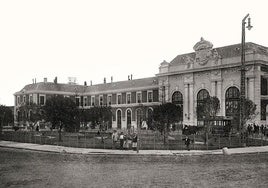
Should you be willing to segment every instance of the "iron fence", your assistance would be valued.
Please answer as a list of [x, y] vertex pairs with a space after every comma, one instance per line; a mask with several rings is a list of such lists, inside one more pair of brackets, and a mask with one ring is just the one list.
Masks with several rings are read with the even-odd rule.
[[[119, 142], [113, 143], [112, 138], [112, 132], [95, 132], [84, 132], [74, 133], [62, 132], [61, 135], [62, 140], [59, 142], [59, 133], [55, 131], [6, 131], [1, 133], [1, 140], [11, 141], [18, 142], [39, 144], [46, 145], [55, 145], [71, 147], [88, 148], [111, 149], [119, 149], [120, 145]], [[261, 146], [268, 145], [268, 137], [262, 134], [253, 134], [243, 138], [240, 134], [230, 135], [213, 134], [208, 135], [204, 134], [192, 134], [194, 135], [188, 135], [191, 141], [190, 144], [190, 150], [203, 150], [220, 149], [224, 147], [235, 148], [233, 147], [254, 146]], [[162, 134], [157, 131], [145, 130], [141, 130], [139, 134], [139, 149], [148, 150], [186, 150], [185, 139], [186, 135], [182, 135], [181, 131], [173, 131], [166, 135]], [[133, 132], [122, 130], [125, 134], [129, 134], [130, 139]], [[131, 140], [128, 141], [129, 145], [125, 147], [131, 150]]]

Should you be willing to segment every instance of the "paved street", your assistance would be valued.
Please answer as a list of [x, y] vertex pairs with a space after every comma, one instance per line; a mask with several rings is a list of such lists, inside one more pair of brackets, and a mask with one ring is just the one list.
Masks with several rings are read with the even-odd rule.
[[60, 153], [44, 152], [0, 147], [0, 187], [92, 187], [240, 187], [267, 187], [268, 181], [267, 177], [268, 173], [267, 169], [268, 163], [267, 153], [242, 154], [236, 155], [196, 155], [192, 156], [186, 155], [109, 155], [88, 155]]

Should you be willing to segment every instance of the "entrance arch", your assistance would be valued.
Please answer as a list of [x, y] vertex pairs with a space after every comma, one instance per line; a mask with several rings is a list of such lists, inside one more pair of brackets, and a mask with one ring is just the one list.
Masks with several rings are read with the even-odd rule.
[[238, 130], [240, 119], [240, 93], [238, 88], [234, 86], [227, 88], [227, 90], [225, 96], [225, 108], [226, 116], [231, 116], [233, 117], [233, 121], [232, 122], [234, 128], [235, 126]]
[[131, 127], [132, 117], [131, 119], [132, 115], [130, 108], [129, 110], [128, 108], [126, 112], [127, 116], [127, 129], [130, 129]]
[[181, 92], [179, 91], [175, 91], [172, 95], [172, 103], [180, 107], [181, 111], [178, 115], [179, 119], [179, 121], [181, 121], [182, 123], [183, 119], [183, 96]]
[[141, 126], [143, 119], [143, 113], [142, 109], [138, 108], [136, 111], [136, 115], [137, 119], [136, 117], [137, 125], [137, 127], [141, 128]]
[[118, 110], [117, 111], [117, 128], [120, 129], [122, 128], [122, 120], [121, 122], [122, 113], [120, 109]]
[[148, 129], [153, 130], [153, 110], [150, 108], [148, 108], [147, 115], [147, 121]]
[[[208, 91], [205, 89], [203, 89], [199, 91], [197, 95], [197, 109], [200, 109], [204, 103], [205, 99], [206, 99], [210, 96]], [[203, 119], [203, 115], [204, 115], [201, 111], [197, 110], [197, 118], [198, 120], [202, 120]]]

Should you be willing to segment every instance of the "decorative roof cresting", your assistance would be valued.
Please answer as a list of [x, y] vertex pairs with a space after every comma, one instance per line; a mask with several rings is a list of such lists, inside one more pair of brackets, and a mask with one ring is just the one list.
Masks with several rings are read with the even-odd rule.
[[211, 42], [205, 40], [203, 39], [205, 38], [201, 37], [200, 41], [195, 44], [193, 48], [195, 51], [198, 51], [206, 49], [212, 49], [213, 45]]

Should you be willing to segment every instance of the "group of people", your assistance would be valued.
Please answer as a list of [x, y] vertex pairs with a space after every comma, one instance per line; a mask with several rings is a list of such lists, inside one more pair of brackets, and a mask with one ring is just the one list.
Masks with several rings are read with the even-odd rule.
[[256, 134], [260, 135], [258, 134], [263, 134], [264, 136], [268, 136], [268, 125], [260, 125], [253, 123], [254, 124], [249, 124], [247, 125], [247, 129], [248, 135]]
[[119, 135], [115, 129], [112, 135], [113, 147], [114, 148], [116, 148], [116, 144], [119, 140], [120, 148], [122, 150], [127, 150], [132, 148], [135, 152], [137, 150], [137, 146], [138, 138], [137, 134], [134, 132], [133, 134], [127, 133], [129, 134], [124, 134], [122, 131]]

